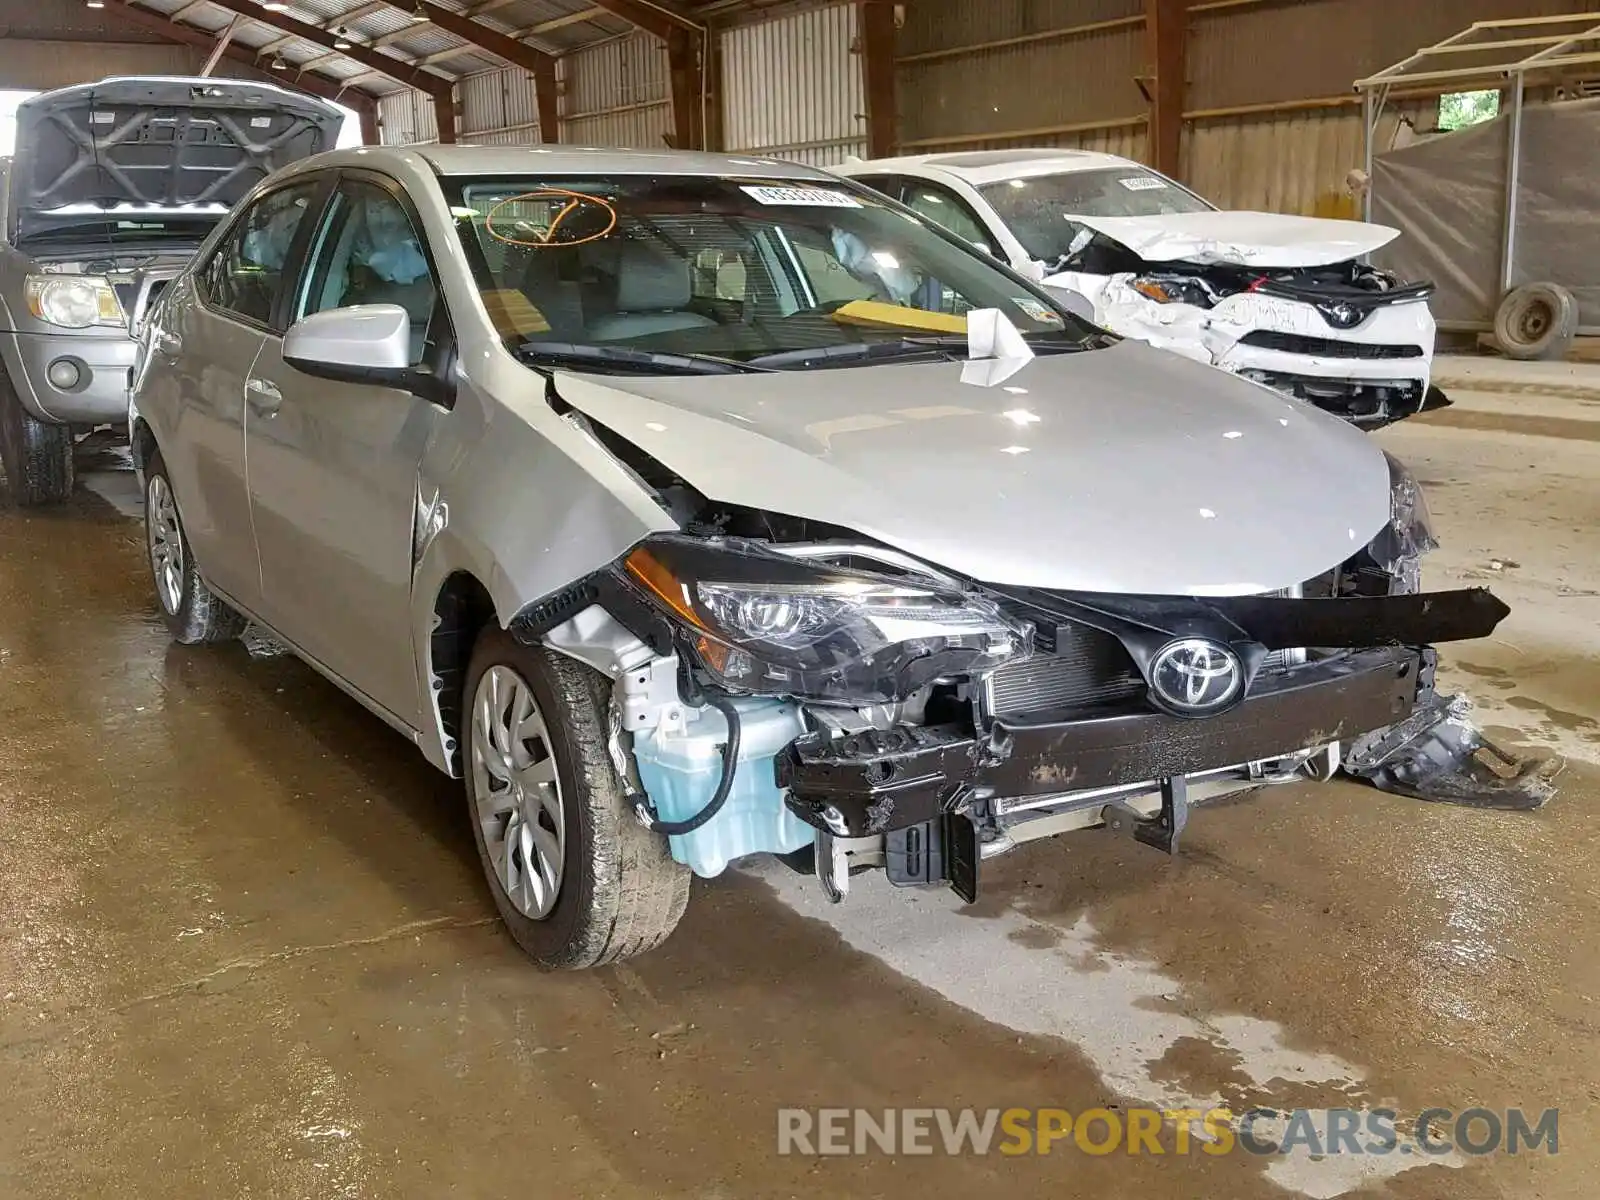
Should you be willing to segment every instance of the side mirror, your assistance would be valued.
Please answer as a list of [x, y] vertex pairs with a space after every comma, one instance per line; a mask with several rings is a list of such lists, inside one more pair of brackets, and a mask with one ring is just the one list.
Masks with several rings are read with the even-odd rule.
[[312, 314], [293, 324], [285, 335], [282, 353], [286, 363], [305, 373], [326, 378], [403, 387], [411, 375], [411, 321], [405, 309], [392, 303], [345, 307]]
[[1054, 285], [1045, 285], [1045, 290], [1064, 308], [1073, 315], [1091, 323], [1095, 323], [1095, 311], [1093, 303], [1084, 295], [1074, 290]]

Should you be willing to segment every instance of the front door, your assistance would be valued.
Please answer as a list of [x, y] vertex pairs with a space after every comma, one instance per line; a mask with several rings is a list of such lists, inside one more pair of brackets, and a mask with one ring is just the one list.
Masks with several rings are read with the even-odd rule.
[[192, 278], [192, 292], [171, 307], [172, 320], [153, 330], [154, 352], [178, 391], [177, 419], [180, 436], [168, 439], [173, 460], [167, 463], [192, 551], [207, 581], [247, 609], [259, 602], [259, 573], [246, 484], [244, 432], [245, 385], [267, 334], [278, 292], [309, 213], [314, 210], [320, 179], [311, 179], [268, 192], [250, 205]]
[[[252, 512], [261, 564], [263, 617], [304, 651], [404, 724], [416, 729], [421, 709], [411, 628], [411, 579], [419, 464], [445, 408], [402, 389], [313, 378], [284, 362], [281, 337], [269, 334], [246, 385], [246, 439]], [[449, 330], [418, 223], [398, 186], [378, 177], [345, 175], [317, 232], [289, 321], [324, 310], [363, 304], [400, 304], [412, 318], [414, 365], [430, 364], [451, 351]]]

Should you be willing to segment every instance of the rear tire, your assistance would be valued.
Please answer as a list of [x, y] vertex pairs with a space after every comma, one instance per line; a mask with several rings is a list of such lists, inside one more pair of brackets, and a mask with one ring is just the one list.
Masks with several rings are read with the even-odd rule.
[[247, 619], [209, 590], [200, 576], [179, 515], [172, 485], [159, 452], [153, 450], [145, 466], [145, 518], [148, 550], [158, 606], [173, 639], [183, 645], [216, 643], [234, 640], [245, 630]]
[[[474, 838], [497, 907], [515, 943], [542, 968], [588, 968], [644, 953], [665, 941], [686, 911], [690, 871], [671, 858], [665, 838], [642, 827], [631, 810], [608, 753], [610, 683], [604, 676], [546, 648], [527, 646], [493, 625], [477, 638], [465, 681], [461, 727], [463, 776]], [[554, 870], [536, 860], [558, 846], [559, 862]], [[511, 745], [493, 731], [517, 727]], [[518, 800], [543, 787], [542, 800]], [[506, 771], [506, 760], [528, 764]]]
[[69, 426], [40, 421], [28, 412], [17, 395], [4, 368], [0, 366], [0, 460], [3, 464], [11, 498], [20, 508], [64, 503], [71, 495], [74, 481], [72, 432]]
[[1548, 360], [1563, 358], [1576, 338], [1579, 322], [1579, 311], [1576, 299], [1567, 288], [1548, 283], [1533, 283], [1516, 288], [1507, 294], [1496, 313], [1494, 325], [1495, 340], [1507, 357], [1519, 360]]

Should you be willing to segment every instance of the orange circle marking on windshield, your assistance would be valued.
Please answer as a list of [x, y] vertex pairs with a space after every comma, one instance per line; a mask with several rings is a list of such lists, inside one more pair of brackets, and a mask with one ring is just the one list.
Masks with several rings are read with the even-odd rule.
[[[618, 222], [618, 215], [614, 206], [604, 198], [560, 188], [543, 188], [505, 198], [492, 206], [485, 214], [485, 231], [492, 237], [506, 244], [522, 247], [541, 249], [555, 245], [568, 247], [580, 245], [603, 238], [614, 230]], [[564, 197], [568, 202], [556, 213], [542, 239], [534, 240], [513, 237], [496, 230], [493, 225], [495, 214], [507, 205], [530, 200], [547, 200]], [[585, 202], [599, 206], [607, 213], [609, 220], [604, 229], [584, 237], [556, 242], [551, 240], [567, 216], [581, 208]]]

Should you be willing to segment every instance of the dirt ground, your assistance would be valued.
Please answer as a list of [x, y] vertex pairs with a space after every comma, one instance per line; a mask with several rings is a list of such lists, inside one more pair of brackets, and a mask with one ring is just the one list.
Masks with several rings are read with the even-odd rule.
[[[494, 920], [457, 790], [390, 731], [301, 665], [285, 657], [171, 647], [154, 614], [131, 478], [106, 458], [65, 512], [0, 514], [0, 1197], [692, 1197], [701, 1200], [812, 1196], [937, 1200], [1003, 1191], [1016, 1199], [1322, 1197], [1593, 1199], [1599, 1089], [1600, 879], [1593, 814], [1600, 795], [1600, 401], [1515, 391], [1461, 395], [1456, 407], [1379, 435], [1422, 476], [1446, 544], [1427, 568], [1430, 586], [1487, 582], [1515, 608], [1494, 639], [1447, 649], [1446, 683], [1475, 697], [1484, 723], [1505, 743], [1570, 758], [1557, 801], [1529, 816], [1398, 800], [1349, 783], [1274, 788], [1197, 813], [1176, 861], [1099, 831], [1029, 846], [990, 864], [978, 906], [866, 882], [844, 907], [824, 906], [813, 881], [767, 866], [697, 885], [687, 920], [665, 949], [629, 964], [584, 974], [540, 975], [525, 965]], [[776, 1134], [780, 1108], [1112, 1108], [1138, 1106], [1560, 1109], [1560, 1152], [1445, 1156], [1086, 1154], [1064, 1141], [1049, 1156], [780, 1156]]]

